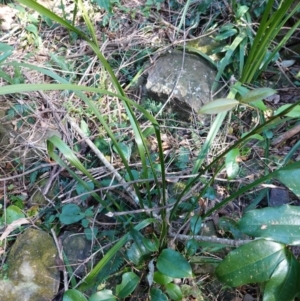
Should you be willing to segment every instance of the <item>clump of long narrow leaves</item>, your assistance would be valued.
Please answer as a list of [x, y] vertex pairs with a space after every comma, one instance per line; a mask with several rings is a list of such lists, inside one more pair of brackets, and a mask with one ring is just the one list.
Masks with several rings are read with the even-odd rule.
[[275, 0], [269, 0], [260, 22], [260, 24], [254, 40], [247, 57], [240, 81], [243, 83], [252, 83], [266, 68], [280, 50], [295, 31], [296, 31], [300, 24], [300, 20], [297, 21], [290, 30], [286, 33], [284, 37], [277, 45], [274, 49], [269, 48], [284, 25], [300, 8], [300, 4], [295, 5], [293, 9], [292, 6], [295, 2], [291, 0], [280, 1], [276, 10], [273, 7]]
[[[117, 93], [96, 88], [71, 85], [65, 80], [54, 73], [44, 69], [27, 64], [13, 63], [12, 64], [37, 70], [58, 80], [61, 84], [21, 85], [1, 87], [0, 95], [37, 90], [72, 90], [91, 108], [111, 139], [121, 158], [130, 179], [134, 179], [126, 157], [120, 148], [116, 138], [94, 104], [81, 91], [88, 91], [118, 97], [123, 103], [133, 129], [142, 165], [141, 177], [145, 179], [148, 177], [148, 165], [149, 163], [157, 187], [160, 188], [159, 192], [162, 205], [166, 205], [166, 184], [164, 166], [164, 161], [159, 124], [146, 110], [134, 102], [127, 98], [111, 67], [100, 51], [95, 31], [81, 0], [76, 3], [81, 11], [89, 32], [89, 36], [33, 0], [17, 0], [21, 3], [35, 10], [77, 34], [86, 41], [93, 50], [109, 74]], [[299, 9], [299, 4], [287, 14], [293, 0], [283, 1], [276, 12], [272, 13], [273, 0], [268, 2], [259, 28], [246, 60], [245, 66], [241, 65], [242, 75], [240, 82], [231, 88], [228, 98], [235, 99], [240, 87], [244, 83], [251, 83], [265, 68], [299, 24], [299, 20], [286, 36], [266, 59], [266, 53], [278, 32], [285, 22], [290, 17]], [[242, 144], [253, 135], [262, 132], [265, 127], [272, 122], [272, 118], [249, 133], [234, 145], [213, 160], [211, 164], [203, 168], [203, 164], [214, 140], [226, 116], [226, 111], [218, 114], [209, 132], [206, 140], [200, 152], [192, 173], [198, 176], [190, 180], [171, 211], [170, 219], [174, 213], [182, 197], [202, 175], [206, 171], [217, 164], [230, 150]], [[147, 146], [144, 133], [140, 128], [133, 111], [133, 107], [142, 112], [151, 123], [158, 142], [162, 183], [160, 183]], [[69, 148], [61, 140], [52, 137], [49, 141], [48, 146], [49, 154], [62, 165], [67, 168], [66, 164], [56, 155], [54, 148], [58, 148], [68, 161], [87, 176], [90, 180], [99, 185], [84, 167]], [[129, 238], [126, 234], [103, 258], [89, 274], [79, 286], [79, 290], [84, 291], [92, 286], [100, 270], [120, 249]], [[291, 164], [265, 176], [244, 187], [207, 212], [204, 218], [237, 197], [268, 179], [279, 176], [279, 173], [291, 169], [299, 168], [299, 164]], [[241, 31], [228, 48], [219, 68], [216, 81], [220, 79], [226, 67], [230, 62], [230, 57], [237, 48], [243, 46], [246, 38], [245, 32]], [[166, 212], [162, 209], [162, 230], [160, 240], [160, 247], [164, 248], [168, 226], [164, 219]], [[136, 202], [143, 208], [144, 202], [140, 195], [138, 187], [134, 186], [138, 198]], [[153, 218], [149, 219], [134, 228], [140, 230], [150, 223], [154, 222]], [[97, 195], [90, 192], [104, 207], [110, 208]], [[146, 205], [151, 208], [150, 189], [146, 181], [149, 198]], [[69, 169], [75, 179], [80, 182], [79, 177]], [[282, 112], [282, 116], [291, 109], [291, 107]], [[90, 187], [81, 182], [86, 189], [90, 191]]]
[[[133, 102], [129, 103], [129, 99], [125, 97], [125, 94], [116, 77], [113, 71], [101, 52], [98, 44], [94, 29], [87, 13], [81, 1], [77, 1], [78, 6], [82, 13], [91, 37], [88, 36], [83, 32], [79, 30], [57, 15], [35, 1], [29, 0], [20, 0], [19, 2], [35, 10], [45, 16], [60, 24], [69, 30], [77, 34], [88, 43], [99, 59], [109, 74], [112, 82], [117, 92], [118, 93], [113, 95], [121, 99], [125, 108], [133, 130], [142, 165], [142, 170], [141, 174], [143, 179], [148, 177], [148, 162], [157, 185], [157, 187], [162, 187], [158, 191], [161, 196], [163, 204], [166, 204], [165, 189], [166, 184], [165, 181], [163, 156], [160, 135], [159, 126], [155, 119], [148, 114], [141, 107], [142, 112], [147, 114], [146, 118], [150, 117], [149, 119], [153, 125], [153, 131], [157, 136], [158, 140], [159, 154], [162, 167], [161, 171], [162, 175], [162, 183], [159, 184], [157, 180], [157, 173], [150, 158], [150, 154], [146, 143], [144, 135], [134, 114], [131, 107]], [[88, 98], [80, 96], [93, 111], [95, 115], [96, 115], [110, 137], [124, 164], [127, 172], [131, 180], [134, 180], [132, 173], [125, 156], [116, 140], [114, 135], [101, 115], [93, 104]], [[142, 208], [144, 204], [144, 201], [140, 196], [138, 202]], [[145, 183], [147, 189], [149, 198], [150, 196], [149, 181]], [[104, 90], [97, 92], [104, 94], [109, 94], [109, 91]], [[151, 207], [151, 200], [148, 198], [148, 206]], [[139, 197], [139, 191], [135, 186], [136, 193]]]

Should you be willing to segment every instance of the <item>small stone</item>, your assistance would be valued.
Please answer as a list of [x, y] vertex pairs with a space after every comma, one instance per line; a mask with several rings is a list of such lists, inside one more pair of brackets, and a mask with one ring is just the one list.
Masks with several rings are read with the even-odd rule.
[[81, 277], [87, 274], [86, 268], [87, 268], [85, 263], [86, 259], [90, 256], [91, 252], [92, 245], [91, 241], [87, 240], [84, 233], [73, 233], [67, 230], [63, 235], [62, 239], [63, 249], [70, 265], [76, 276]]

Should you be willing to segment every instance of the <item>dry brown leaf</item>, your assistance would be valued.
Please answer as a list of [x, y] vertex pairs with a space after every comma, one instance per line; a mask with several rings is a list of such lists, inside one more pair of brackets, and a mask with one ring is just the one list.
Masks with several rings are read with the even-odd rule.
[[17, 220], [16, 220], [10, 224], [9, 224], [5, 230], [2, 234], [0, 238], [0, 241], [4, 240], [7, 236], [17, 228], [22, 225], [25, 224], [29, 224], [30, 222], [30, 220], [25, 218], [21, 218]]

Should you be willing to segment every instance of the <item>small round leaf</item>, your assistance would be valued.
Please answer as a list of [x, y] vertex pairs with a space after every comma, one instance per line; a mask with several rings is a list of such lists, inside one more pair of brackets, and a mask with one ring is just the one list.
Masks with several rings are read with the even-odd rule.
[[111, 290], [103, 290], [94, 294], [90, 297], [88, 301], [115, 301], [118, 299], [113, 295]]
[[86, 297], [79, 291], [74, 289], [70, 289], [66, 291], [63, 296], [63, 301], [87, 301]]

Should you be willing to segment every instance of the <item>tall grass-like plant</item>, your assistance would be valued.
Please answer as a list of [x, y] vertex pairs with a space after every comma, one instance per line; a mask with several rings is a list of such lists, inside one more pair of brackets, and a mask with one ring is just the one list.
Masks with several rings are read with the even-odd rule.
[[[28, 0], [19, 0], [19, 2], [35, 10], [77, 34], [87, 42], [109, 74], [115, 90], [113, 91], [83, 86], [72, 85], [53, 72], [39, 67], [15, 62], [9, 64], [36, 70], [55, 79], [60, 84], [26, 84], [1, 87], [0, 95], [43, 90], [72, 90], [91, 109], [111, 139], [121, 158], [127, 173], [133, 182], [134, 178], [127, 159], [119, 145], [118, 140], [95, 105], [83, 92], [92, 92], [116, 97], [122, 101], [131, 124], [142, 165], [141, 180], [145, 180], [146, 193], [147, 199], [143, 199], [137, 185], [133, 184], [132, 198], [136, 205], [151, 216], [133, 228], [120, 239], [104, 256], [86, 277], [73, 289], [66, 292], [65, 297], [74, 300], [86, 300], [82, 293], [95, 285], [99, 273], [120, 250], [129, 239], [135, 241], [127, 253], [128, 258], [138, 267], [148, 262], [150, 293], [152, 300], [167, 300], [166, 294], [152, 284], [154, 279], [169, 296], [172, 300], [182, 300], [180, 288], [173, 283], [166, 281], [166, 276], [172, 280], [176, 278], [192, 277], [191, 266], [181, 254], [167, 247], [167, 236], [170, 229], [169, 224], [174, 216], [182, 198], [209, 168], [216, 167], [215, 175], [205, 184], [208, 186], [222, 166], [221, 162], [230, 151], [239, 147], [254, 136], [260, 134], [274, 121], [278, 120], [279, 115], [258, 126], [207, 165], [203, 164], [229, 109], [234, 107], [237, 103], [245, 104], [260, 101], [267, 94], [274, 92], [269, 90], [259, 91], [253, 96], [242, 84], [251, 83], [264, 69], [285, 42], [280, 43], [266, 59], [266, 54], [282, 25], [299, 9], [299, 4], [288, 13], [293, 1], [281, 1], [275, 17], [271, 14], [274, 1], [268, 1], [260, 26], [245, 61], [241, 58], [240, 70], [242, 75], [240, 81], [233, 85], [227, 98], [228, 104], [224, 110], [214, 103], [210, 104], [213, 113], [219, 113], [212, 125], [192, 171], [196, 176], [188, 182], [183, 192], [179, 195], [170, 213], [164, 208], [153, 218], [151, 195], [148, 179], [148, 171], [150, 167], [157, 188], [161, 206], [167, 206], [165, 165], [159, 123], [142, 107], [126, 96], [112, 69], [100, 51], [94, 28], [81, 0], [77, 1], [78, 9], [82, 12], [89, 35], [79, 30], [65, 20], [34, 1]], [[268, 211], [272, 218], [281, 218], [280, 229], [280, 238], [276, 237], [277, 230], [272, 227], [272, 219], [263, 222], [264, 212], [249, 213], [240, 222], [240, 229], [251, 236], [263, 238], [241, 247], [238, 252], [233, 252], [218, 266], [217, 273], [220, 280], [229, 285], [233, 286], [251, 282], [266, 282], [264, 301], [275, 300], [291, 300], [299, 291], [295, 281], [300, 278], [300, 269], [290, 252], [286, 248], [286, 244], [299, 244], [298, 234], [294, 231], [299, 226], [297, 222], [288, 223], [288, 214], [300, 215], [297, 209], [285, 207], [279, 210], [279, 215], [272, 211]], [[111, 213], [110, 203], [104, 201], [69, 167], [69, 163], [84, 174], [97, 187], [101, 187], [72, 151], [59, 137], [51, 137], [48, 142], [48, 154], [69, 171], [72, 176], [87, 189], [98, 202]], [[206, 213], [202, 218], [205, 218], [229, 202], [267, 180], [275, 177], [284, 182], [287, 172], [299, 169], [299, 163], [282, 167], [257, 180], [234, 193]], [[156, 170], [145, 139], [146, 134], [140, 127], [132, 108], [139, 110], [152, 124], [151, 130], [156, 136], [159, 152], [160, 174]], [[234, 52], [238, 51], [241, 56], [245, 54], [240, 50], [244, 48], [247, 35], [245, 31], [241, 30], [228, 48], [220, 64], [216, 81], [220, 79]], [[124, 298], [131, 294], [140, 281], [140, 277], [130, 270], [123, 274], [121, 285], [117, 286], [115, 295], [119, 298]], [[151, 223], [161, 228], [159, 239], [147, 239], [139, 232]], [[93, 295], [89, 300], [117, 300], [110, 289]], [[191, 227], [192, 237], [196, 237], [201, 227], [201, 218], [196, 219]], [[285, 228], [295, 238], [287, 239], [282, 238]], [[261, 275], [253, 273], [267, 265], [270, 267]], [[282, 117], [299, 104], [295, 104], [281, 112]], [[241, 263], [247, 258], [248, 271]], [[276, 295], [277, 287], [281, 288], [280, 299]], [[295, 31], [296, 27], [293, 27], [284, 41]], [[156, 254], [156, 268], [152, 259], [152, 254]], [[57, 148], [67, 161], [61, 159], [57, 152]], [[292, 289], [288, 291], [287, 281], [292, 284]], [[126, 182], [122, 182], [125, 189], [130, 189]], [[238, 94], [243, 98], [239, 102], [236, 98]], [[258, 229], [271, 229], [265, 233]], [[260, 256], [247, 256], [251, 252]], [[256, 221], [255, 227], [250, 221]], [[158, 273], [153, 275], [155, 267]], [[263, 253], [269, 256], [266, 260]], [[68, 117], [71, 124], [72, 119]], [[240, 273], [243, 277], [239, 278]]]

